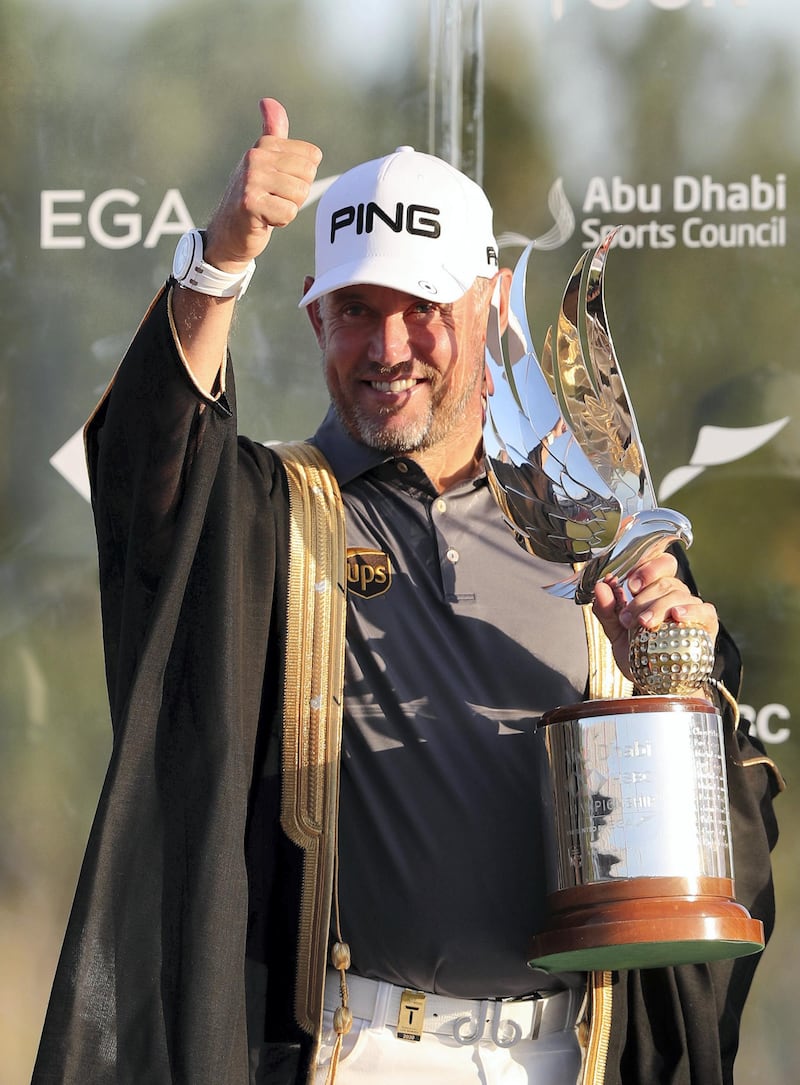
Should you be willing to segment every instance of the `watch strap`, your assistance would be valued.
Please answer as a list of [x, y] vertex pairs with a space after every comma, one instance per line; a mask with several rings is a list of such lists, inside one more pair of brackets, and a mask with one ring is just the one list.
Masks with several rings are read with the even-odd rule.
[[173, 268], [173, 276], [178, 285], [209, 296], [241, 298], [247, 289], [255, 271], [256, 263], [253, 259], [242, 272], [226, 273], [203, 260], [204, 236], [200, 230], [192, 230], [181, 238], [179, 245], [191, 246], [191, 259], [188, 263], [188, 268], [180, 275]]

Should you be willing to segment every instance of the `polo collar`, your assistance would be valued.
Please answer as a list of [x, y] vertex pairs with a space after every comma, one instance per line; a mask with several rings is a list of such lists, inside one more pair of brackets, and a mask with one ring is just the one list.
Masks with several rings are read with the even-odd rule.
[[310, 442], [321, 451], [330, 465], [340, 487], [345, 485], [377, 466], [393, 458], [380, 450], [373, 449], [354, 439], [345, 429], [333, 408], [331, 406]]

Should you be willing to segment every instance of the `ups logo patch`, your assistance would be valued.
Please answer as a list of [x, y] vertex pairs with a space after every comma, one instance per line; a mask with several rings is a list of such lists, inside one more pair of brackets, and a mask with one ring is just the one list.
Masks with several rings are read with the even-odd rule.
[[366, 599], [376, 597], [384, 593], [390, 588], [392, 581], [392, 569], [389, 556], [380, 550], [351, 547], [347, 552], [347, 584], [349, 592]]

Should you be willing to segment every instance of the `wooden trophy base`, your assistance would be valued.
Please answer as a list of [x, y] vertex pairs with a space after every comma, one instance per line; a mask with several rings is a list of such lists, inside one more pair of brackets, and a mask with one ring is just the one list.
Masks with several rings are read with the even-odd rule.
[[557, 891], [550, 896], [551, 920], [549, 928], [533, 937], [529, 967], [552, 972], [639, 969], [730, 959], [754, 953], [764, 949], [763, 925], [733, 899], [733, 881], [727, 878], [638, 877], [590, 884]]

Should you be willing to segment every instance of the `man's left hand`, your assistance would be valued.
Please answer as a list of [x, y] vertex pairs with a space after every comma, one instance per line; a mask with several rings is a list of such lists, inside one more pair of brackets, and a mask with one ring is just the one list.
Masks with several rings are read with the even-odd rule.
[[630, 678], [629, 655], [629, 635], [638, 625], [654, 630], [667, 620], [694, 624], [705, 628], [715, 642], [719, 626], [716, 607], [691, 594], [688, 588], [677, 576], [677, 561], [671, 554], [665, 553], [639, 564], [627, 578], [628, 598], [624, 595], [621, 585], [612, 579], [596, 584], [593, 609], [613, 647], [616, 662], [626, 676]]

